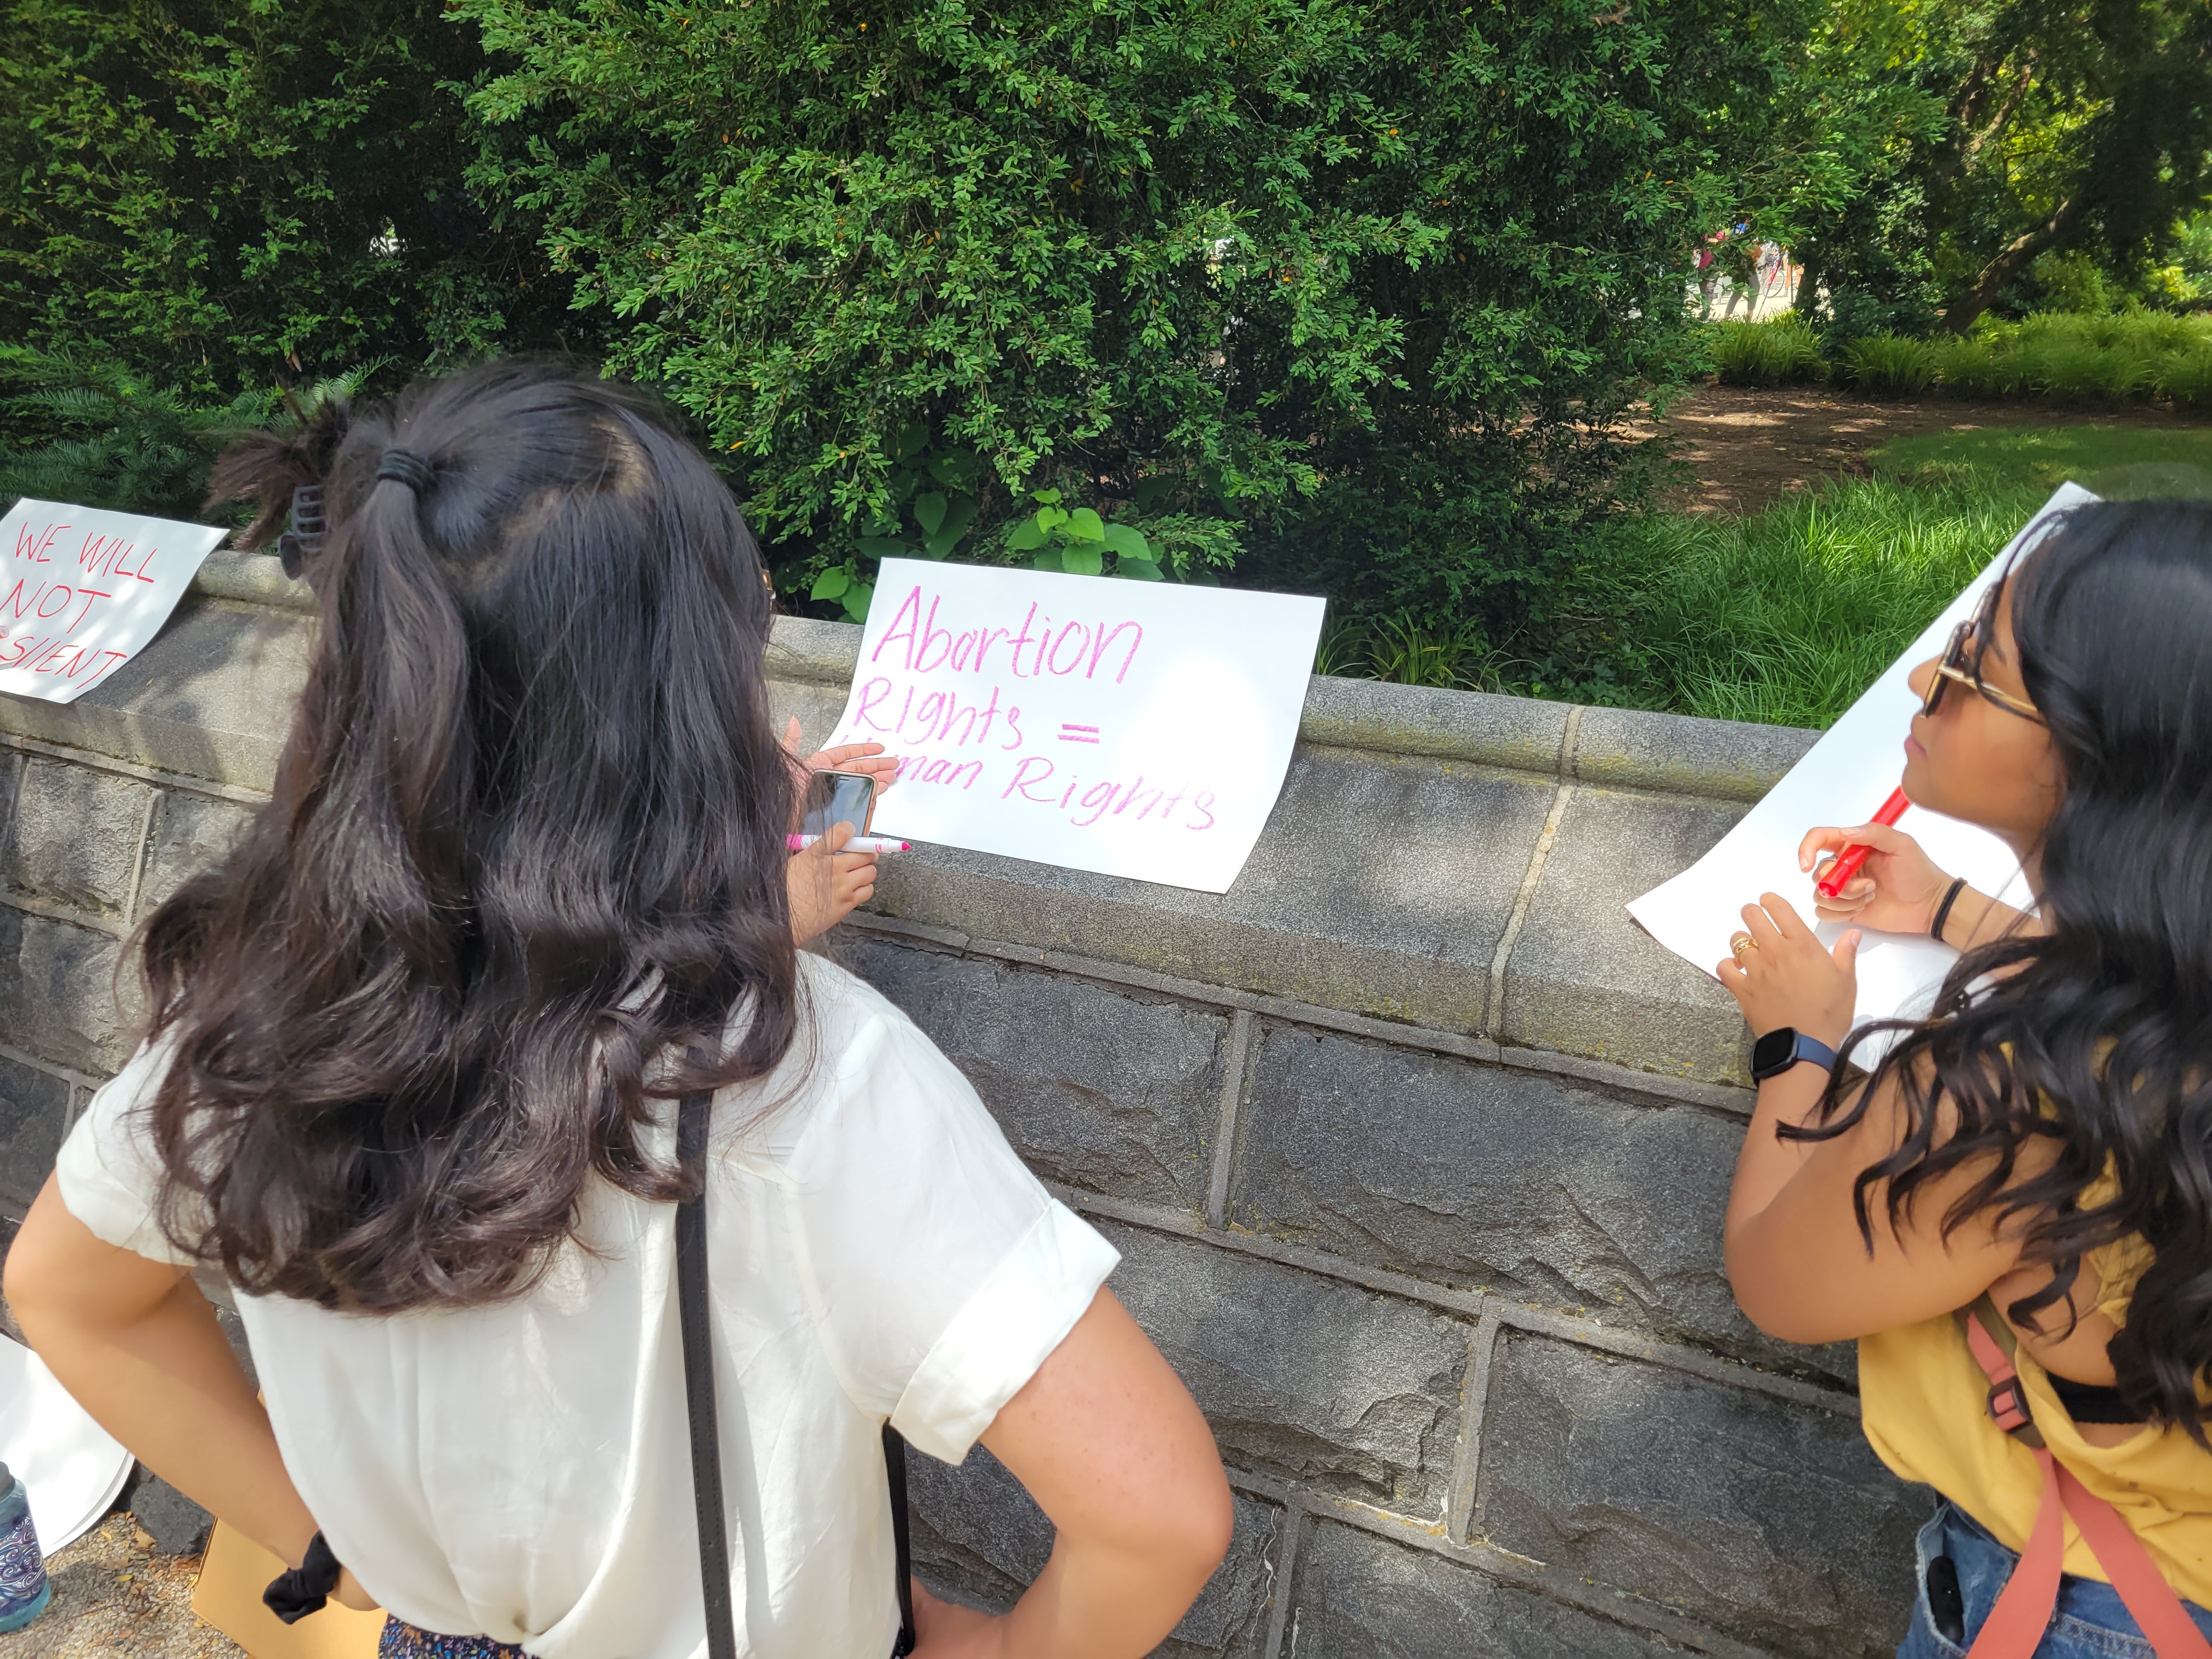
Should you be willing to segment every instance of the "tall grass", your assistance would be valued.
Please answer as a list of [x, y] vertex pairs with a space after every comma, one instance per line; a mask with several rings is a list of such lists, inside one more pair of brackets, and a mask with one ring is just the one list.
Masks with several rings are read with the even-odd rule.
[[1820, 380], [1827, 372], [1816, 335], [1803, 321], [1791, 315], [1763, 322], [1723, 322], [1713, 327], [1710, 348], [1719, 379], [1727, 385], [1770, 386]]
[[2012, 536], [2045, 495], [2039, 486], [1975, 482], [1919, 487], [1862, 478], [1802, 494], [1747, 519], [1654, 514], [1625, 527], [1613, 569], [1623, 587], [1616, 601], [1637, 617], [1649, 677], [1623, 700], [1713, 718], [1812, 727], [1829, 726]]
[[1770, 386], [1831, 379], [1879, 396], [1916, 396], [1931, 392], [1966, 398], [2040, 398], [2079, 404], [2166, 400], [2185, 410], [2212, 409], [2212, 317], [2137, 311], [2097, 315], [2039, 313], [2017, 321], [1985, 318], [1964, 338], [1941, 337], [1924, 341], [1883, 333], [1846, 342], [1832, 362], [1823, 357], [1819, 339], [1802, 321], [1790, 315], [1759, 323], [1730, 322], [1713, 326], [1710, 349], [1720, 380], [1730, 385]]
[[1844, 349], [1838, 367], [1850, 383], [1878, 396], [1911, 397], [1923, 394], [1934, 382], [1937, 370], [1936, 349], [1927, 341], [1881, 332], [1851, 341]]

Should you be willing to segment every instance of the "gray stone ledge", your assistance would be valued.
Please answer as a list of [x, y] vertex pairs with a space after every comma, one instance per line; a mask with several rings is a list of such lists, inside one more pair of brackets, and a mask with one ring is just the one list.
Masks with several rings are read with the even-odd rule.
[[1592, 707], [1584, 712], [1570, 774], [1577, 780], [1622, 787], [1751, 803], [1761, 799], [1821, 736], [1819, 732], [1689, 717], [1668, 714]]
[[1825, 1388], [1583, 1316], [1579, 1316], [1513, 1301], [1495, 1294], [1442, 1285], [1306, 1247], [1293, 1245], [1233, 1225], [1225, 1231], [1207, 1228], [1203, 1218], [1168, 1206], [1106, 1196], [1046, 1182], [1048, 1190], [1077, 1212], [1096, 1216], [1310, 1272], [1466, 1316], [1496, 1318], [1501, 1324], [1684, 1373], [1726, 1388], [1760, 1394], [1842, 1416], [1856, 1418], [1860, 1405], [1855, 1395]]
[[146, 650], [70, 705], [0, 695], [0, 733], [94, 751], [120, 761], [255, 790], [269, 787], [303, 679], [316, 623], [297, 612], [202, 598], [188, 599]]
[[[1298, 735], [1307, 744], [1449, 760], [1565, 775], [1620, 787], [1754, 802], [1818, 739], [1819, 732], [1617, 709], [1586, 708], [1571, 755], [1564, 754], [1571, 705], [1540, 700], [1315, 675], [1310, 679]], [[843, 687], [852, 678], [863, 629], [858, 625], [783, 616], [777, 619], [768, 664], [771, 677]]]
[[[1282, 1505], [1291, 1520], [1305, 1517], [1340, 1522], [1411, 1548], [1443, 1558], [1488, 1577], [1720, 1659], [1771, 1659], [1769, 1655], [1657, 1604], [1482, 1542], [1458, 1543], [1446, 1537], [1441, 1524], [1423, 1522], [1350, 1498], [1318, 1492], [1274, 1477], [1231, 1468], [1228, 1474], [1231, 1486]], [[1296, 1595], [1294, 1567], [1290, 1593]]]
[[319, 606], [309, 583], [286, 576], [280, 559], [271, 554], [219, 547], [209, 555], [192, 580], [191, 588], [198, 594], [313, 614]]
[[864, 910], [853, 914], [846, 925], [854, 929], [965, 955], [989, 957], [1216, 1006], [1246, 1010], [1281, 1022], [1308, 1025], [1476, 1061], [1576, 1078], [1619, 1091], [1698, 1105], [1747, 1119], [1756, 1103], [1756, 1092], [1747, 1087], [1666, 1076], [1615, 1063], [1551, 1049], [1500, 1044], [1488, 1038], [1371, 1018], [1346, 1011], [1176, 976], [1075, 954], [971, 937], [957, 931]]

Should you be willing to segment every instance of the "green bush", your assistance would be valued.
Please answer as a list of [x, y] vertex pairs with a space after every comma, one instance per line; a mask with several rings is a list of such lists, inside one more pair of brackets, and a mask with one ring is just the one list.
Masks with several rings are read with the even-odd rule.
[[[214, 459], [236, 436], [286, 417], [287, 398], [276, 390], [243, 393], [220, 404], [155, 384], [119, 366], [65, 353], [46, 353], [20, 347], [0, 348], [0, 505], [21, 495], [191, 520], [201, 519]], [[353, 395], [379, 365], [370, 365], [300, 391], [291, 399], [300, 413], [313, 410], [325, 397]]]
[[1937, 354], [1929, 342], [1888, 333], [1875, 333], [1847, 343], [1841, 356], [1840, 367], [1845, 378], [1855, 386], [1879, 396], [1917, 396], [1926, 392], [1934, 381], [1938, 364]]
[[128, 367], [131, 374], [204, 403], [332, 372], [383, 355], [433, 368], [499, 349], [592, 340], [527, 226], [496, 222], [462, 185], [476, 145], [457, 92], [484, 64], [473, 32], [444, 22], [435, 0], [11, 0], [7, 52], [0, 55], [0, 339]]
[[1793, 315], [1760, 322], [1723, 322], [1711, 327], [1709, 350], [1719, 380], [1725, 385], [1769, 386], [1820, 380], [1828, 372], [1817, 337], [1808, 325]]
[[[1470, 10], [1389, 0], [1017, 0], [984, 10], [955, 3], [672, 5], [665, 0], [455, 0], [501, 68], [471, 94], [488, 136], [475, 186], [538, 220], [548, 254], [609, 335], [614, 367], [666, 386], [732, 467], [786, 587], [846, 608], [882, 550], [944, 541], [919, 514], [932, 496], [973, 507], [950, 552], [965, 559], [1012, 558], [1040, 489], [1140, 536], [1166, 575], [1235, 564], [1237, 579], [1330, 593], [1341, 609], [1510, 629], [1530, 616], [1582, 536], [1643, 486], [1628, 410], [1697, 364], [1699, 344], [1682, 307], [1691, 252], [1763, 137], [1753, 112], [1774, 86], [1784, 31], [1752, 0], [1705, 0], [1603, 13], [1578, 0]], [[941, 466], [961, 471], [957, 487], [903, 482]]]

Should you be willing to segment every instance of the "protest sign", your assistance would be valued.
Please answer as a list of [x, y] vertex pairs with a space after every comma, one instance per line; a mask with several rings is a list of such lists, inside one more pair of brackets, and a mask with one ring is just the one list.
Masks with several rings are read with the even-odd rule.
[[[1707, 854], [1687, 870], [1629, 903], [1629, 911], [1661, 944], [1709, 973], [1729, 955], [1729, 940], [1742, 926], [1741, 908], [1771, 890], [1787, 897], [1808, 921], [1813, 919], [1813, 876], [1798, 869], [1796, 851], [1806, 831], [1822, 824], [1848, 827], [1866, 822], [1899, 780], [1911, 718], [1920, 705], [1906, 682], [1913, 667], [1938, 655], [1955, 625], [1968, 617], [2018, 551], [2033, 542], [2054, 513], [2097, 498], [2075, 485], [2065, 484], [1782, 780]], [[1865, 931], [1857, 958], [1857, 1021], [1910, 1016], [1924, 1011], [1958, 952], [1928, 938]], [[2033, 902], [2016, 857], [1989, 830], [1914, 806], [1898, 823], [1945, 870], [2019, 908]], [[1815, 930], [1832, 945], [1848, 925], [1828, 921]]]
[[831, 743], [881, 742], [902, 764], [875, 814], [878, 832], [1208, 891], [1226, 892], [1243, 866], [1279, 793], [1296, 735], [1324, 611], [1320, 599], [891, 559], [883, 562], [848, 701]]
[[229, 533], [221, 528], [24, 498], [0, 522], [0, 548], [7, 557], [0, 574], [0, 691], [66, 704], [101, 682], [147, 644], [165, 622], [208, 553]]

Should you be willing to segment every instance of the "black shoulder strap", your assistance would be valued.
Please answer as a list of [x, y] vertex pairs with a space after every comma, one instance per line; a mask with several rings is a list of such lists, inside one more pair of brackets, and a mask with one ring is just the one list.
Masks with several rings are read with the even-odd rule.
[[[679, 1316], [696, 1518], [709, 1659], [736, 1659], [735, 1637], [721, 1475], [708, 1290], [705, 1156], [712, 1097], [703, 1092], [684, 1097], [678, 1117], [678, 1156], [680, 1167], [701, 1171], [696, 1195], [679, 1205], [676, 1223]], [[894, 1529], [897, 1601], [902, 1623], [892, 1659], [903, 1659], [917, 1644], [911, 1596], [911, 1561], [903, 1438], [886, 1422], [882, 1433]]]
[[894, 1533], [897, 1603], [901, 1617], [901, 1629], [892, 1652], [892, 1659], [902, 1659], [915, 1650], [917, 1640], [911, 1594], [911, 1558], [905, 1457], [907, 1448], [902, 1435], [887, 1421], [882, 1429]]
[[700, 1173], [696, 1192], [678, 1206], [676, 1224], [678, 1304], [695, 1501], [709, 1659], [737, 1659], [719, 1443], [708, 1301], [704, 1159], [712, 1096], [702, 1091], [683, 1097], [678, 1121], [678, 1157], [680, 1166]]

